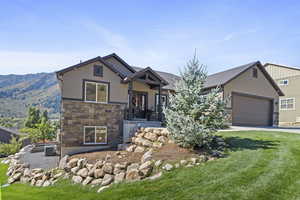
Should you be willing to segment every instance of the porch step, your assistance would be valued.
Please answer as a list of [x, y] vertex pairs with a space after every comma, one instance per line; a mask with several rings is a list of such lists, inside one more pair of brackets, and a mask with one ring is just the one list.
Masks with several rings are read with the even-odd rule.
[[124, 120], [123, 123], [123, 143], [127, 143], [130, 142], [131, 137], [133, 137], [135, 132], [136, 132], [138, 128], [145, 127], [143, 128], [150, 127], [162, 127], [162, 123], [159, 121], [145, 121], [135, 120], [137, 121]]

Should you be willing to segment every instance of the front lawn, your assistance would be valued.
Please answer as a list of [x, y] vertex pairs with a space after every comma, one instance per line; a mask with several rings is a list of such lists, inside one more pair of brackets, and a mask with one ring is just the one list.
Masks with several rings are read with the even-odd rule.
[[[57, 200], [66, 199], [78, 200], [113, 199], [141, 199], [145, 200], [160, 199], [208, 199], [256, 199], [266, 200], [287, 199], [300, 199], [300, 134], [273, 132], [251, 131], [245, 131], [241, 132], [224, 132], [220, 133], [225, 137], [227, 142], [231, 144], [231, 147], [226, 158], [210, 161], [203, 165], [191, 168], [178, 169], [164, 175], [161, 179], [154, 181], [145, 181], [127, 184], [115, 185], [101, 193], [95, 193], [95, 189], [78, 185], [73, 185], [66, 181], [60, 183], [54, 186], [43, 188], [32, 187], [28, 185], [16, 184], [2, 188], [2, 199], [17, 200], [42, 200], [53, 199]], [[6, 167], [2, 165], [0, 168], [0, 181], [4, 183]]]

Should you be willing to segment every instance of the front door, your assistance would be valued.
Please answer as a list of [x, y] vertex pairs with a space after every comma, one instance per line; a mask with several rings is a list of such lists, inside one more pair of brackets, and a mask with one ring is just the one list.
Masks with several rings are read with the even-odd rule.
[[133, 114], [134, 118], [146, 118], [147, 102], [147, 93], [134, 91], [133, 93], [132, 100]]

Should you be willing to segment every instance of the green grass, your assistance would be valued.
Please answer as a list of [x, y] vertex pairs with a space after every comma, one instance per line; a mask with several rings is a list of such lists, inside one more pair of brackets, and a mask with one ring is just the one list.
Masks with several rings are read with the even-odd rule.
[[[100, 193], [95, 193], [95, 189], [71, 184], [67, 181], [61, 182], [57, 185], [46, 188], [39, 188], [21, 184], [14, 184], [8, 187], [2, 188], [2, 198], [12, 200], [43, 200], [52, 199], [59, 200], [63, 199], [80, 200], [94, 200], [99, 199], [104, 200], [123, 199], [121, 200], [134, 199], [150, 200], [167, 199], [203, 199], [207, 200], [214, 199], [243, 199], [280, 200], [285, 199], [289, 200], [296, 199], [300, 199], [300, 134], [272, 132], [250, 131], [244, 132], [223, 132], [222, 134], [231, 146], [227, 156], [224, 158], [208, 162], [203, 165], [192, 168], [177, 169], [172, 172], [164, 174], [161, 179], [154, 181], [145, 181], [127, 184], [122, 184], [116, 185]], [[5, 180], [5, 172], [6, 168], [2, 165], [0, 168], [0, 181]]]

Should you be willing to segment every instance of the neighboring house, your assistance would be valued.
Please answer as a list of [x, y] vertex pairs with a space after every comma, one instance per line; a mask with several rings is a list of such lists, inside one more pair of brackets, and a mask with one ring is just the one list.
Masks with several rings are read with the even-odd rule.
[[278, 102], [279, 96], [283, 96], [283, 93], [271, 77], [259, 61], [250, 63], [208, 76], [207, 82], [204, 84], [207, 90], [218, 87], [220, 87], [223, 98], [228, 101], [227, 108], [229, 115], [229, 121], [232, 125], [255, 126], [274, 126], [278, 125]]
[[61, 128], [60, 132], [61, 154], [92, 150], [104, 148], [115, 147], [124, 141], [128, 141], [131, 130], [138, 126], [161, 126], [162, 117], [162, 106], [166, 106], [168, 101], [167, 93], [174, 90], [174, 83], [180, 77], [168, 73], [155, 71], [149, 67], [143, 69], [131, 66], [115, 54], [102, 57], [97, 57], [59, 71], [57, 73], [62, 96], [61, 107]]
[[[140, 68], [131, 66], [115, 54], [102, 57], [97, 57], [59, 71], [57, 73], [62, 96], [61, 107], [61, 128], [60, 132], [61, 154], [72, 153], [112, 147], [116, 147], [117, 145], [128, 141], [134, 128], [141, 126], [160, 126], [163, 118], [162, 111], [162, 107], [168, 105], [168, 94], [174, 92], [175, 86], [175, 82], [180, 79], [178, 76], [168, 73], [156, 71], [149, 67], [145, 68]], [[237, 125], [276, 125], [278, 116], [278, 98], [283, 94], [276, 84], [259, 62], [255, 62], [209, 76], [205, 86], [207, 91], [218, 86], [222, 89], [221, 96], [229, 100], [228, 106], [228, 110], [232, 115], [232, 124]]]
[[280, 117], [279, 118], [279, 125], [300, 125], [300, 68], [289, 67], [287, 66], [269, 63], [265, 63], [265, 68], [277, 83], [286, 96], [280, 97], [279, 108]]
[[[24, 134], [11, 129], [0, 126], [0, 143], [10, 143], [10, 140], [14, 137], [18, 139], [20, 136], [24, 135]], [[23, 141], [23, 145], [26, 145], [30, 143], [31, 142], [27, 139], [28, 140]]]

